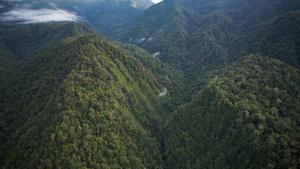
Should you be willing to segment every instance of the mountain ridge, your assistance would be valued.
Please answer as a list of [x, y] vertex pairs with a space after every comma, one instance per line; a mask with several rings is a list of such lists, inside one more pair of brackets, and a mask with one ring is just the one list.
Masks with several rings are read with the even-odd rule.
[[[66, 39], [62, 37], [61, 42], [54, 45], [50, 43], [49, 46], [30, 56], [17, 68], [12, 79], [8, 80], [9, 88], [3, 87], [0, 91], [5, 91], [1, 96], [1, 142], [5, 143], [0, 147], [1, 153], [1, 165], [8, 168], [61, 167], [73, 168], [88, 167], [99, 167], [104, 168], [110, 166], [126, 168], [130, 166], [140, 168], [154, 166], [154, 168], [162, 168], [162, 162], [159, 156], [159, 147], [156, 138], [152, 135], [161, 123], [160, 107], [158, 103], [158, 94], [162, 87], [149, 70], [145, 68], [138, 60], [126, 54], [116, 47], [101, 39], [96, 35], [75, 35]], [[91, 151], [95, 154], [101, 154], [107, 158], [92, 158]], [[88, 144], [98, 147], [97, 149], [86, 149]], [[90, 161], [79, 159], [84, 156], [89, 157]], [[116, 152], [124, 154], [115, 158]], [[80, 141], [83, 136], [85, 142]], [[111, 149], [104, 148], [109, 145]], [[143, 106], [138, 105], [143, 101]], [[77, 156], [78, 150], [81, 155]], [[57, 163], [52, 163], [53, 159]]]
[[166, 142], [165, 154], [166, 158], [167, 168], [197, 168], [200, 166], [204, 168], [255, 168], [259, 167], [284, 168], [297, 168], [297, 150], [299, 147], [299, 140], [296, 134], [298, 130], [296, 126], [299, 122], [299, 79], [299, 70], [277, 60], [260, 56], [252, 55], [244, 59], [223, 73], [210, 80], [206, 86], [202, 88], [198, 94], [194, 95], [192, 101], [178, 108], [174, 115], [165, 129], [164, 134]]
[[[72, 3], [60, 2], [60, 6], [51, 5], [45, 0], [25, 9], [36, 11], [46, 8], [67, 11], [78, 11], [77, 15], [88, 17], [85, 21], [33, 23], [29, 24], [0, 21], [0, 141], [0, 168], [24, 169], [29, 168], [109, 168], [190, 169], [206, 168], [217, 169], [248, 169], [261, 168], [276, 169], [287, 168], [296, 169], [298, 165], [300, 111], [299, 32], [299, 18], [300, 2], [292, 0], [167, 0], [145, 9], [128, 1], [117, 0], [101, 2], [72, 0]], [[0, 12], [17, 8], [0, 9]]]

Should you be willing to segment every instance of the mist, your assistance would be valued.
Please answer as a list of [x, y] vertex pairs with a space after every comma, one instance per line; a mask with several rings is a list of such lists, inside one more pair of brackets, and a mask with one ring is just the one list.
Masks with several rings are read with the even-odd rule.
[[75, 14], [65, 10], [57, 9], [40, 9], [36, 10], [30, 9], [14, 9], [12, 10], [2, 14], [1, 19], [1, 21], [12, 22], [17, 22], [25, 24], [34, 23], [54, 22], [59, 22], [68, 21], [75, 22], [79, 21], [79, 17]]

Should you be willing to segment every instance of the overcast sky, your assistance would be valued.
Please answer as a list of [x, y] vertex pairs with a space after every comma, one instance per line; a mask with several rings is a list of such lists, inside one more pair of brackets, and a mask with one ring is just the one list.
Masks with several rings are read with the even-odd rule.
[[163, 1], [161, 0], [151, 0], [155, 3], [157, 3]]

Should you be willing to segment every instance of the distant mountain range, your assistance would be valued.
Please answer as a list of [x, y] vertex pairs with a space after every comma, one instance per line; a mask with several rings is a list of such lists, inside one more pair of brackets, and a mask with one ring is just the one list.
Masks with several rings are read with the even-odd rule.
[[3, 7], [0, 11], [4, 12], [14, 9], [62, 9], [70, 11], [75, 13], [79, 15], [81, 19], [86, 21], [90, 24], [94, 26], [98, 31], [105, 35], [109, 36], [112, 31], [120, 30], [125, 25], [132, 23], [143, 11], [154, 4], [152, 1], [148, 0], [89, 0], [85, 1], [77, 0], [68, 0], [64, 1], [58, 0], [48, 0], [34, 1], [30, 0], [14, 1], [10, 1], [6, 1], [0, 2]]

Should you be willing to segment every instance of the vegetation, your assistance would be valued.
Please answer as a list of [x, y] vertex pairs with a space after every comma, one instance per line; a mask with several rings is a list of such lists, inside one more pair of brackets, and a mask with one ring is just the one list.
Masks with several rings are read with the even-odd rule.
[[[141, 3], [149, 4], [148, 0], [80, 1], [75, 0], [61, 1], [51, 0], [60, 8], [74, 11], [95, 28], [82, 23], [71, 23], [67, 22], [55, 23], [29, 24], [0, 23], [0, 169], [63, 168], [85, 169], [89, 168], [118, 169], [124, 168], [141, 169], [199, 169], [254, 169], [259, 168], [268, 169], [299, 168], [300, 130], [300, 74], [299, 69], [300, 29], [299, 20], [300, 1], [286, 0], [166, 0], [146, 10]], [[31, 3], [31, 8], [51, 8], [48, 0], [37, 2], [27, 0], [15, 2], [0, 2], [0, 13], [10, 9], [12, 3]], [[129, 43], [111, 42], [97, 34], [94, 29], [110, 38]]]
[[[153, 53], [160, 52], [159, 59], [173, 67], [183, 72], [186, 95], [184, 100], [188, 100], [191, 96], [199, 91], [207, 82], [211, 78], [225, 69], [233, 62], [246, 55], [258, 52], [265, 56], [277, 58], [290, 64], [294, 64], [298, 63], [297, 55], [299, 30], [298, 21], [300, 5], [299, 1], [289, 0], [277, 0], [279, 1], [265, 0], [260, 1], [252, 0], [243, 0], [245, 1], [233, 0], [226, 1], [220, 0], [167, 0], [157, 5], [155, 5], [138, 18], [135, 24], [125, 29], [122, 34], [116, 34], [113, 38], [127, 42], [133, 43], [148, 50]], [[137, 41], [142, 38], [147, 38], [143, 42]]]
[[255, 168], [296, 168], [299, 166], [298, 154], [299, 148], [299, 134], [300, 110], [299, 106], [300, 102], [300, 90], [299, 86], [300, 82], [300, 71], [276, 60], [254, 56], [250, 56], [231, 68], [225, 73], [217, 76], [212, 80], [198, 94], [194, 96], [191, 102], [179, 108], [166, 128], [164, 132], [166, 139], [166, 148], [165, 155], [167, 159], [167, 168], [217, 168], [215, 169], [223, 168], [244, 169]]
[[93, 35], [76, 36], [63, 38], [56, 45], [50, 44], [30, 57], [29, 56], [12, 72], [13, 76], [9, 77], [7, 86], [1, 90], [1, 144], [1, 165], [5, 168], [128, 168], [162, 168], [163, 164], [160, 156], [158, 143], [153, 135], [159, 127], [162, 121], [161, 115], [162, 109], [158, 103], [158, 95], [162, 87], [158, 80], [135, 58], [127, 55], [116, 46], [104, 41]]
[[258, 52], [264, 55], [273, 57], [278, 59], [289, 64], [299, 68], [300, 62], [300, 58], [294, 56], [299, 56], [300, 36], [300, 12], [292, 12], [278, 17], [277, 17], [272, 20], [257, 27], [253, 28], [249, 34], [241, 39], [236, 43], [237, 48], [232, 49], [233, 55], [250, 54], [248, 53]]
[[[146, 68], [150, 70], [154, 75], [161, 83], [167, 90], [168, 95], [165, 97], [161, 98], [160, 102], [163, 106], [168, 112], [173, 112], [177, 106], [184, 103], [185, 102], [184, 98], [185, 94], [183, 81], [184, 81], [183, 73], [180, 71], [172, 67], [156, 58], [148, 52], [144, 50], [141, 48], [131, 45], [118, 43], [119, 46], [122, 47], [124, 52], [134, 57], [140, 61], [144, 66]], [[169, 113], [165, 116], [166, 120], [170, 114]]]

